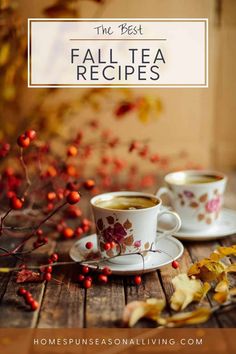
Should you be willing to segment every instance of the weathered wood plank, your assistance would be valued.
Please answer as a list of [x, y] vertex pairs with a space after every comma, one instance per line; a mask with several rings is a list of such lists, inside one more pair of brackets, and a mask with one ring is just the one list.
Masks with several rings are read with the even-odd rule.
[[[0, 273], [0, 302], [4, 295], [9, 281], [10, 279], [10, 274], [4, 273]], [[9, 249], [14, 248], [18, 241], [17, 239], [12, 239], [14, 238], [9, 239], [9, 237], [2, 236], [0, 239], [1, 247], [8, 250], [9, 247]], [[14, 267], [17, 261], [16, 258], [12, 257], [2, 257], [4, 258], [0, 258], [0, 267]], [[0, 251], [1, 253], [4, 251]]]
[[[15, 278], [15, 274], [11, 274], [6, 291], [1, 302], [0, 307], [1, 316], [0, 317], [0, 327], [26, 327], [31, 328], [35, 327], [37, 322], [39, 310], [34, 312], [30, 311], [28, 306], [25, 305], [23, 300], [17, 296], [17, 290], [20, 285], [16, 283]], [[48, 254], [52, 253], [55, 243], [52, 241], [47, 245], [30, 254], [30, 255], [27, 259], [27, 264], [41, 264], [46, 262], [48, 258]], [[32, 283], [24, 284], [24, 288], [32, 293], [34, 299], [40, 303], [42, 299], [45, 285], [45, 282], [39, 283]], [[18, 265], [21, 262], [17, 262]]]
[[[78, 284], [75, 280], [75, 277], [78, 272], [78, 267], [75, 263], [74, 265], [59, 266], [54, 269], [52, 281], [46, 284], [44, 295], [38, 321], [37, 327], [42, 328], [69, 328], [76, 327], [80, 328], [83, 327], [84, 321], [84, 308], [85, 290], [80, 288]], [[74, 241], [61, 241], [57, 243], [56, 251], [59, 256], [59, 261], [69, 261], [69, 251]]]
[[85, 327], [115, 327], [120, 326], [120, 322], [125, 304], [125, 296], [123, 278], [116, 276], [112, 277], [107, 285], [101, 285], [97, 284], [91, 288], [86, 291], [86, 310]]

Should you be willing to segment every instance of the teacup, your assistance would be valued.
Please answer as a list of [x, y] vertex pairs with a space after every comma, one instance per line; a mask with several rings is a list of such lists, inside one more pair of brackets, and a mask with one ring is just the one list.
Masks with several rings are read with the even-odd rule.
[[174, 212], [166, 210], [161, 210], [162, 200], [156, 196], [151, 194], [138, 192], [123, 191], [121, 192], [111, 192], [95, 196], [91, 200], [91, 204], [93, 211], [96, 227], [98, 243], [98, 249], [100, 250], [102, 258], [110, 258], [110, 262], [121, 264], [136, 264], [143, 261], [142, 257], [136, 253], [141, 253], [146, 261], [149, 256], [149, 250], [155, 248], [155, 245], [158, 240], [157, 233], [157, 223], [163, 214], [168, 214], [175, 218], [175, 225], [170, 229], [162, 229], [163, 236], [169, 235], [178, 231], [181, 225], [181, 221], [178, 215]]
[[173, 209], [178, 213], [181, 219], [183, 229], [197, 231], [211, 228], [217, 221], [219, 217], [223, 201], [223, 196], [227, 180], [226, 176], [222, 173], [211, 171], [186, 170], [167, 174], [164, 179], [167, 186], [159, 189], [156, 196], [161, 197], [164, 193], [169, 196]]

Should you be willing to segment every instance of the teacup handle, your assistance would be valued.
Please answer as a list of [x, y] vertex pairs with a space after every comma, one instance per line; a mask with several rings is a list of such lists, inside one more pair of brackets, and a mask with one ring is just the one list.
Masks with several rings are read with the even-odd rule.
[[173, 196], [171, 190], [166, 187], [161, 187], [156, 193], [156, 195], [159, 199], [163, 194], [167, 194], [170, 198], [171, 197]]
[[175, 212], [167, 210], [162, 210], [158, 215], [158, 221], [161, 215], [168, 214], [174, 216], [176, 223], [174, 227], [170, 229], [160, 228], [158, 228], [158, 231], [160, 231], [164, 234], [157, 236], [157, 239], [159, 239], [163, 237], [163, 236], [167, 236], [171, 235], [175, 233], [180, 229], [181, 225], [181, 220], [178, 214]]

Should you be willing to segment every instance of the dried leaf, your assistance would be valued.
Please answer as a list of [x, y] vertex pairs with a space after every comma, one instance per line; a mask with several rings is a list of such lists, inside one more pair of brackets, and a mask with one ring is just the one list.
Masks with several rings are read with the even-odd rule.
[[207, 193], [203, 194], [203, 195], [199, 197], [199, 201], [202, 203], [206, 202], [208, 197], [208, 194]]
[[123, 314], [123, 319], [124, 323], [128, 325], [129, 327], [133, 327], [141, 318], [147, 318], [153, 320], [157, 322], [161, 312], [165, 306], [165, 301], [160, 299], [160, 300], [151, 298], [146, 301], [147, 302], [141, 301], [134, 301], [128, 304], [125, 308]]
[[194, 276], [203, 281], [211, 281], [219, 279], [219, 278], [225, 270], [226, 266], [221, 262], [212, 260], [213, 259], [210, 259], [206, 258], [192, 265], [188, 271], [188, 275], [190, 276]]
[[188, 205], [192, 208], [196, 208], [200, 205], [196, 202], [192, 202]]
[[229, 247], [219, 247], [217, 250], [217, 251], [222, 257], [222, 258], [226, 256], [233, 255], [235, 255], [236, 257], [236, 245], [233, 245]]
[[132, 227], [132, 223], [127, 219], [124, 223], [123, 225], [126, 230], [131, 228]]
[[236, 272], [236, 264], [231, 264], [233, 265], [229, 265], [225, 270], [227, 272]]
[[200, 281], [195, 279], [191, 279], [185, 274], [184, 273], [177, 275], [172, 281], [172, 282], [175, 288], [175, 291], [171, 298], [171, 308], [177, 311], [182, 310], [188, 306], [191, 302], [196, 301], [201, 301], [202, 299], [206, 294], [210, 288], [210, 285], [207, 283], [202, 286], [202, 285]]
[[[165, 319], [165, 322], [168, 327], [176, 327], [185, 325], [198, 324], [206, 322], [209, 318], [211, 314], [211, 310], [207, 308], [198, 308], [197, 310], [190, 312], [179, 313], [170, 317]], [[159, 324], [163, 324], [163, 321], [162, 323]]]
[[229, 292], [227, 291], [223, 292], [216, 292], [218, 293], [214, 294], [213, 299], [217, 302], [221, 304], [222, 304], [227, 301], [229, 296]]
[[41, 277], [40, 273], [36, 272], [34, 272], [31, 270], [23, 269], [17, 273], [16, 279], [16, 283], [34, 282], [38, 282], [42, 280]]

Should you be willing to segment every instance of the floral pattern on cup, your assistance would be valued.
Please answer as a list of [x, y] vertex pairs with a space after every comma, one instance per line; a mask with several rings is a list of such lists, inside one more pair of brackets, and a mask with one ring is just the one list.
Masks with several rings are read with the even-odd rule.
[[[138, 252], [143, 249], [148, 250], [150, 247], [149, 241], [145, 243], [142, 249], [142, 244], [141, 240], [134, 241], [132, 223], [127, 219], [123, 224], [117, 220], [116, 214], [112, 214], [114, 215], [108, 216], [104, 219], [101, 218], [97, 220], [96, 225], [97, 234], [99, 238], [99, 242], [101, 251], [106, 253], [107, 256], [110, 257], [127, 252]], [[104, 247], [105, 243], [115, 241], [115, 246], [109, 250], [105, 250]]]
[[213, 196], [209, 196], [208, 192], [203, 194], [199, 197], [195, 196], [195, 194], [191, 191], [185, 190], [181, 193], [178, 194], [178, 198], [181, 205], [182, 206], [188, 206], [196, 210], [197, 221], [204, 222], [207, 224], [211, 224], [213, 220], [218, 218], [219, 214], [222, 204], [222, 196], [217, 189], [214, 190], [214, 194]]

